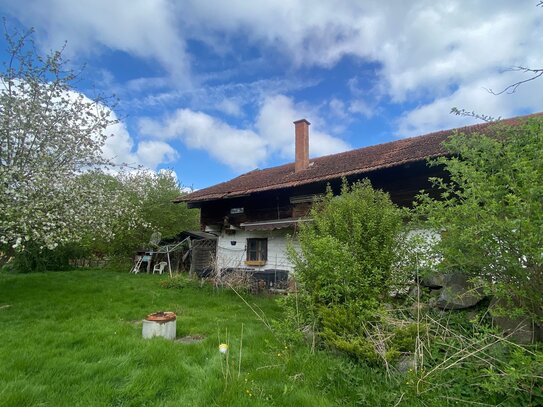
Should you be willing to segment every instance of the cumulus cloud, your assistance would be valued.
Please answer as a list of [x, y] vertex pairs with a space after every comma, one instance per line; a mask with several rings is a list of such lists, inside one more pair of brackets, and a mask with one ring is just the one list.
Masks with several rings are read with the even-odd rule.
[[149, 141], [140, 141], [136, 146], [133, 139], [130, 135], [124, 123], [120, 122], [109, 126], [105, 132], [110, 135], [102, 149], [103, 156], [118, 165], [125, 164], [133, 166], [143, 166], [155, 171], [158, 165], [168, 163], [177, 159], [178, 155], [175, 149], [165, 142], [153, 140]]
[[150, 119], [141, 119], [139, 127], [142, 134], [168, 139], [180, 138], [189, 148], [205, 150], [218, 161], [238, 170], [245, 170], [257, 167], [266, 157], [266, 142], [253, 131], [233, 127], [222, 121], [202, 112], [196, 112], [189, 109], [179, 109], [172, 114], [166, 117], [163, 122]]
[[[268, 1], [264, 2], [189, 0], [178, 2], [166, 0], [80, 0], [31, 0], [23, 2], [0, 0], [5, 8], [24, 23], [46, 33], [52, 46], [56, 48], [65, 39], [69, 39], [69, 50], [92, 52], [104, 49], [119, 50], [154, 61], [170, 73], [182, 78], [181, 83], [190, 83], [191, 59], [186, 45], [191, 39], [207, 44], [210, 50], [220, 56], [232, 54], [242, 38], [258, 51], [265, 63], [268, 55], [283, 58], [283, 63], [294, 69], [302, 67], [333, 67], [346, 55], [359, 62], [372, 62], [376, 67], [377, 80], [372, 89], [374, 98], [403, 106], [418, 100], [419, 105], [403, 115], [398, 122], [398, 134], [405, 135], [459, 124], [459, 119], [449, 117], [450, 108], [455, 106], [490, 114], [512, 115], [541, 109], [538, 86], [529, 86], [524, 99], [503, 97], [498, 102], [487, 94], [483, 87], [499, 89], [516, 80], [503, 69], [513, 66], [543, 67], [543, 57], [539, 52], [543, 28], [540, 22], [543, 11], [534, 4], [505, 1], [481, 1], [468, 4], [459, 0], [443, 2], [428, 0], [393, 2], [348, 0], [339, 2], [315, 0]], [[264, 101], [249, 140], [262, 156], [242, 160], [246, 166], [263, 159], [270, 151], [285, 156], [290, 155], [285, 133], [287, 124], [279, 125], [267, 116], [267, 111], [292, 109], [284, 101], [270, 99]], [[342, 114], [370, 117], [376, 113], [373, 105], [353, 94], [354, 100], [339, 101], [330, 96], [329, 110], [340, 119]], [[248, 99], [223, 98], [224, 93], [211, 99], [207, 88], [200, 100], [211, 100], [215, 109], [234, 117], [241, 117]], [[216, 147], [203, 145], [211, 136], [193, 138], [187, 135], [200, 132], [184, 124], [179, 132], [186, 140], [219, 156]], [[329, 135], [319, 135], [317, 131], [313, 138], [313, 148], [340, 149], [346, 147]], [[231, 138], [243, 131], [209, 117], [212, 128], [220, 127]], [[172, 94], [151, 95], [148, 103], [172, 101]], [[187, 110], [180, 116], [199, 113]]]
[[[422, 105], [405, 114], [399, 122], [400, 133], [411, 127], [410, 133], [426, 128], [433, 128], [454, 124], [447, 114], [456, 103], [461, 107], [473, 106], [472, 101], [485, 102], [473, 108], [485, 111], [494, 104], [503, 104], [497, 111], [508, 115], [520, 113], [520, 97], [505, 99], [501, 102], [491, 101], [483, 87], [490, 87], [500, 81], [504, 86], [515, 81], [504, 69], [514, 66], [543, 67], [543, 57], [534, 50], [540, 49], [543, 27], [540, 23], [542, 11], [533, 4], [510, 2], [476, 2], [468, 6], [462, 1], [437, 2], [430, 0], [388, 3], [377, 1], [360, 2], [356, 0], [339, 2], [300, 0], [248, 4], [241, 0], [234, 0], [227, 3], [190, 0], [182, 6], [188, 11], [186, 25], [193, 29], [194, 34], [216, 32], [214, 42], [224, 42], [230, 33], [244, 32], [249, 41], [258, 46], [271, 48], [284, 55], [296, 66], [333, 66], [346, 56], [352, 56], [362, 61], [376, 63], [378, 80], [373, 90], [375, 98], [385, 97], [393, 103], [404, 103], [421, 99]], [[355, 99], [348, 106], [330, 105], [331, 109], [345, 108], [349, 113], [371, 117], [374, 111], [367, 103]], [[541, 109], [541, 100], [536, 100], [529, 104], [523, 103], [532, 111]], [[527, 98], [533, 100], [536, 93], [534, 89]]]
[[349, 55], [380, 63], [386, 91], [397, 100], [404, 100], [408, 93], [420, 87], [437, 87], [445, 90], [452, 80], [460, 80], [477, 72], [483, 73], [500, 65], [522, 64], [532, 54], [531, 49], [540, 41], [541, 31], [539, 10], [529, 6], [508, 2], [478, 2], [467, 7], [462, 1], [437, 2], [430, 0], [399, 2], [387, 5], [379, 1], [362, 2], [355, 0], [332, 3], [327, 1], [293, 0], [286, 3], [277, 1], [248, 3], [242, 0], [234, 0], [227, 3], [195, 0], [183, 2], [184, 17], [180, 17], [195, 36], [217, 34], [215, 41], [225, 42], [224, 35], [244, 31], [249, 33], [248, 38], [259, 45], [274, 47], [287, 54], [296, 65], [332, 66], [344, 56]]
[[256, 120], [255, 126], [258, 132], [266, 141], [272, 153], [278, 153], [281, 158], [292, 159], [294, 156], [294, 145], [295, 145], [293, 121], [305, 118], [312, 120], [312, 125], [310, 131], [310, 156], [320, 156], [344, 151], [349, 149], [349, 145], [342, 140], [332, 136], [320, 130], [323, 127], [318, 118], [319, 116], [318, 112], [313, 109], [303, 106], [295, 105], [292, 99], [284, 95], [276, 95], [265, 98], [262, 104]]
[[[145, 135], [165, 139], [181, 139], [187, 147], [206, 151], [218, 161], [238, 171], [252, 169], [264, 164], [273, 156], [278, 156], [286, 160], [291, 160], [294, 156], [294, 128], [293, 121], [305, 117], [311, 117], [310, 110], [296, 106], [291, 99], [283, 95], [276, 95], [265, 99], [262, 104], [254, 126], [254, 130], [236, 128], [219, 119], [202, 112], [196, 112], [189, 109], [179, 109], [173, 114], [166, 117], [162, 120], [146, 118], [141, 119], [139, 123], [140, 132]], [[319, 156], [347, 150], [349, 146], [342, 140], [319, 130], [310, 131], [310, 155]]]
[[461, 117], [450, 114], [451, 108], [455, 107], [497, 118], [505, 118], [533, 112], [535, 107], [540, 106], [540, 96], [543, 92], [543, 81], [535, 81], [518, 88], [515, 94], [505, 94], [498, 96], [491, 93], [488, 89], [502, 90], [517, 80], [511, 71], [492, 75], [487, 77], [467, 82], [449, 95], [436, 98], [429, 103], [423, 104], [401, 116], [397, 122], [397, 136], [402, 137], [414, 136], [441, 129], [458, 127], [478, 122], [477, 120], [467, 117]]

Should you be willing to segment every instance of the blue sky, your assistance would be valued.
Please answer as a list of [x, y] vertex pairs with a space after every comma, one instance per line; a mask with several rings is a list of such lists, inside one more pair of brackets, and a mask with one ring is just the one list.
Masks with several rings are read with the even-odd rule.
[[86, 64], [85, 79], [76, 90], [90, 96], [97, 90], [120, 97], [114, 112], [121, 122], [113, 128], [104, 153], [118, 161], [140, 164], [154, 170], [172, 168], [183, 185], [200, 189], [256, 168], [264, 168], [292, 161], [294, 152], [294, 120], [305, 118], [311, 122], [310, 150], [313, 157], [473, 123], [470, 119], [449, 114], [452, 106], [496, 117], [509, 117], [543, 110], [543, 80], [528, 83], [513, 94], [493, 95], [486, 89], [500, 90], [526, 76], [508, 69], [515, 66], [543, 67], [543, 56], [540, 51], [543, 43], [543, 9], [534, 1], [373, 1], [345, 0], [336, 2], [315, 0], [264, 1], [148, 0], [0, 0], [0, 9], [10, 25], [36, 29], [35, 39], [43, 50], [57, 49], [67, 40], [66, 54], [75, 66]]

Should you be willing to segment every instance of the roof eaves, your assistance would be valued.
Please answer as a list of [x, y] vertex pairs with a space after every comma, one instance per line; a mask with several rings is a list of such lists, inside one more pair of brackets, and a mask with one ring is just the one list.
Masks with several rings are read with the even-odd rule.
[[[373, 171], [395, 167], [416, 162], [426, 161], [428, 159], [435, 158], [444, 155], [441, 153], [436, 153], [427, 156], [404, 160], [355, 170], [339, 172], [318, 177], [304, 179], [297, 181], [292, 181], [280, 183], [239, 191], [233, 191], [222, 194], [211, 194], [198, 197], [193, 200], [189, 199], [180, 199], [175, 202], [186, 202], [197, 203], [228, 198], [236, 198], [249, 195], [253, 193], [269, 191], [300, 186], [318, 182], [328, 181], [359, 174], [369, 173]], [[186, 198], [190, 198], [187, 194]]]

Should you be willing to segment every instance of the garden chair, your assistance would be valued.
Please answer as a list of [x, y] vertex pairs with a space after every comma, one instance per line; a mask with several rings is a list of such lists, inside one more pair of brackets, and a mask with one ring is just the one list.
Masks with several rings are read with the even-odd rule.
[[165, 267], [168, 263], [164, 261], [154, 265], [153, 272], [154, 275], [155, 271], [158, 271], [159, 274], [162, 274]]

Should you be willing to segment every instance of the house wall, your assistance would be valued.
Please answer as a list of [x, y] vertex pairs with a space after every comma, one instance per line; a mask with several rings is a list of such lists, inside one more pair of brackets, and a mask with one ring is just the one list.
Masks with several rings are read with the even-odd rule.
[[[236, 230], [234, 234], [228, 234], [223, 231], [218, 238], [217, 247], [217, 266], [219, 270], [223, 268], [231, 268], [248, 267], [245, 263], [248, 238], [268, 238], [268, 259], [265, 265], [260, 267], [251, 266], [251, 268], [258, 270], [275, 269], [286, 270], [293, 272], [293, 264], [289, 259], [287, 253], [287, 244], [292, 244], [295, 250], [299, 250], [299, 242], [296, 238], [292, 238], [293, 229], [282, 229], [270, 231], [254, 231]], [[436, 231], [425, 229], [419, 229], [408, 232], [408, 240], [417, 240], [417, 245], [411, 249], [418, 253], [419, 267], [426, 268], [434, 268], [441, 259], [430, 257], [430, 248], [440, 240], [440, 234]], [[230, 242], [236, 242], [235, 246]]]
[[[270, 231], [252, 231], [236, 230], [234, 234], [228, 234], [223, 231], [218, 238], [217, 249], [217, 263], [218, 269], [233, 267], [246, 267], [245, 262], [246, 258], [247, 238], [267, 238], [268, 242], [267, 261], [265, 265], [260, 267], [250, 267], [257, 270], [274, 269], [293, 271], [293, 264], [289, 261], [286, 250], [289, 239], [288, 235], [293, 233], [292, 229], [281, 229]], [[299, 245], [298, 242], [293, 239], [292, 243], [296, 249]], [[236, 242], [235, 246], [230, 242]]]

